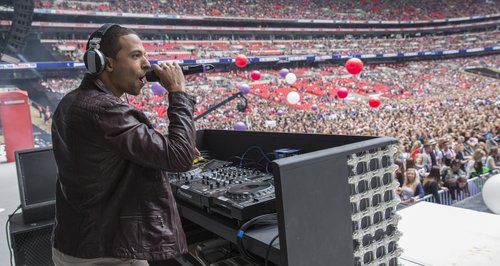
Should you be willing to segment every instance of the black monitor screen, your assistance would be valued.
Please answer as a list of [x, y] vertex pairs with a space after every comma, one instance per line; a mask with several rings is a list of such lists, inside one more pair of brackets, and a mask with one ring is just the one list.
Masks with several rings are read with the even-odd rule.
[[57, 176], [57, 168], [52, 149], [50, 148], [42, 148], [38, 149], [19, 151], [17, 153], [16, 161], [18, 169], [18, 179], [20, 183], [21, 191], [24, 195], [24, 204], [26, 206], [49, 201], [55, 200], [55, 192]]

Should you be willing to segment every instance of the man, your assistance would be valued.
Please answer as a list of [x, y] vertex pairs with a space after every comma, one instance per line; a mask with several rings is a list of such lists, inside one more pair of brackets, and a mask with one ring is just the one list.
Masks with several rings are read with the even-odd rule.
[[459, 191], [463, 191], [468, 192], [466, 173], [460, 169], [461, 164], [460, 160], [455, 159], [451, 162], [451, 166], [449, 168], [447, 167], [444, 168], [442, 178], [444, 182], [444, 186], [448, 188], [450, 192], [453, 201], [456, 201], [456, 197]]
[[153, 65], [153, 69], [169, 92], [169, 135], [164, 136], [155, 131], [146, 116], [139, 110], [120, 99], [124, 93], [138, 95], [145, 84], [145, 71], [151, 67], [145, 56], [146, 52], [140, 39], [134, 31], [114, 24], [101, 37], [98, 49], [105, 55], [105, 69], [99, 74], [86, 74], [80, 86], [63, 98], [54, 114], [52, 130], [53, 147], [59, 173], [56, 191], [56, 222], [53, 235], [53, 258], [55, 265], [147, 265], [147, 260], [167, 260], [181, 255], [187, 252], [186, 240], [165, 171], [184, 171], [190, 169], [195, 155], [195, 130], [192, 117], [195, 103], [194, 98], [185, 92], [185, 80], [178, 63]]
[[426, 172], [429, 172], [432, 167], [433, 166], [434, 166], [436, 162], [434, 154], [432, 148], [432, 144], [429, 143], [431, 142], [425, 142], [423, 146], [423, 148], [422, 155], [424, 160], [423, 161], [425, 168]]

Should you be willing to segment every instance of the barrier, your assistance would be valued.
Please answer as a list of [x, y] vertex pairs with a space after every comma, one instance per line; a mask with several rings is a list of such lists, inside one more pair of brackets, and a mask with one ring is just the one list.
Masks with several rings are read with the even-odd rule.
[[[446, 205], [452, 205], [457, 202], [463, 200], [467, 198], [475, 195], [481, 192], [485, 181], [491, 174], [486, 174], [469, 179], [467, 183], [468, 189], [468, 193], [461, 191], [455, 195], [455, 200], [453, 200], [452, 196], [450, 191], [440, 190], [438, 193], [441, 204]], [[436, 203], [436, 200], [432, 194], [430, 194], [415, 200], [415, 202], [424, 201], [434, 203]]]

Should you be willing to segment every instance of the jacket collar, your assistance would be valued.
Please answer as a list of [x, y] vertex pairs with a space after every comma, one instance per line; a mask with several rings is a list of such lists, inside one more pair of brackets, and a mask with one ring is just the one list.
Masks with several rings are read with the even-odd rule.
[[85, 87], [91, 87], [96, 88], [101, 91], [114, 96], [114, 95], [105, 85], [97, 76], [92, 74], [86, 73], [82, 81], [82, 85], [83, 83]]

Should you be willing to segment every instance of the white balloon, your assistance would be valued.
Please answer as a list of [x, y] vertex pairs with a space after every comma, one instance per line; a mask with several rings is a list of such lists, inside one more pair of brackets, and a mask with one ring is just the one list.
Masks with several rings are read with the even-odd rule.
[[482, 192], [483, 199], [486, 205], [492, 212], [500, 215], [500, 173], [489, 178], [486, 182], [483, 187]]
[[300, 97], [299, 93], [295, 92], [296, 91], [292, 91], [287, 94], [287, 102], [291, 104], [297, 104], [299, 102], [300, 98]]
[[297, 78], [295, 74], [293, 73], [288, 73], [285, 77], [286, 82], [289, 84], [294, 84], [296, 82]]

